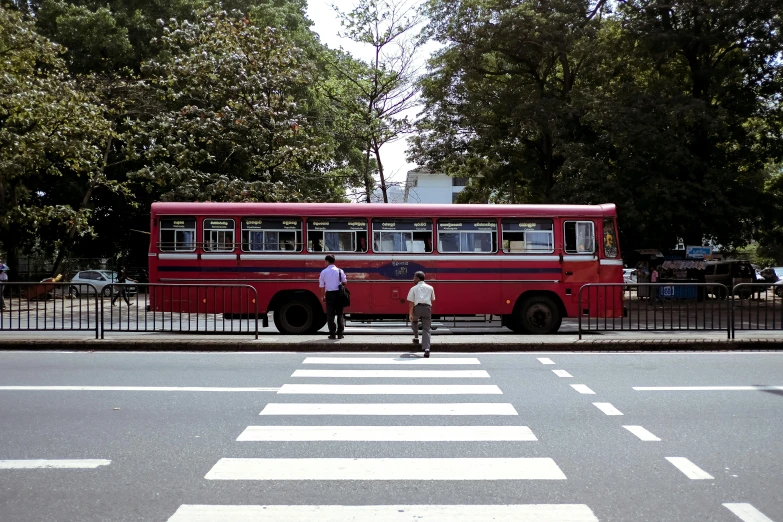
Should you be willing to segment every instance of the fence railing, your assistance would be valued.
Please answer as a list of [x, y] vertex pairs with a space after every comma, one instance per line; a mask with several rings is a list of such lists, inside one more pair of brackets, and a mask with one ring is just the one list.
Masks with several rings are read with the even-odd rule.
[[[725, 331], [727, 338], [735, 338], [735, 331], [754, 330], [783, 330], [783, 299], [780, 291], [768, 283], [752, 283], [735, 285], [731, 288], [714, 283], [595, 283], [584, 285], [580, 290], [578, 296], [581, 313], [578, 318], [579, 338], [585, 333], [604, 331]], [[606, 310], [616, 311], [607, 315]]]
[[732, 330], [731, 335], [734, 339], [736, 331], [769, 330], [783, 330], [783, 286], [760, 283], [745, 283], [734, 286], [734, 300]]
[[[6, 283], [0, 285], [0, 331], [94, 331], [97, 340], [100, 332], [100, 312], [99, 295], [95, 285], [84, 283], [42, 282], [36, 283]], [[84, 298], [74, 298], [74, 295], [82, 295]]]
[[[144, 284], [134, 283], [130, 285], [114, 284], [108, 286], [113, 296], [109, 304], [105, 302], [101, 308], [101, 339], [105, 332], [143, 332], [251, 334], [258, 338], [259, 311], [257, 290], [251, 285], [214, 285]], [[265, 314], [261, 318], [262, 324], [266, 327], [267, 319]], [[135, 287], [136, 292], [128, 293], [128, 287]]]
[[257, 290], [250, 285], [184, 285], [162, 284], [110, 284], [103, 286], [84, 283], [66, 283], [54, 282], [24, 283], [14, 282], [0, 284], [0, 331], [95, 331], [95, 338], [105, 338], [105, 332], [153, 332], [188, 333], [251, 334], [258, 338], [259, 320], [265, 328], [269, 321], [265, 313], [260, 316]]

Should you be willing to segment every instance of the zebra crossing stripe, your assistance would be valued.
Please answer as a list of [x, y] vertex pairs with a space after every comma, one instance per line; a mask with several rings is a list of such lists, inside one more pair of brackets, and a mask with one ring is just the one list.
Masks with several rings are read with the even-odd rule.
[[511, 403], [347, 403], [268, 403], [259, 415], [361, 415], [384, 416], [434, 416], [438, 415], [459, 416], [471, 415], [484, 416], [496, 415], [507, 416], [515, 416], [519, 414]]
[[536, 437], [527, 426], [352, 426], [248, 426], [236, 441], [272, 441], [276, 442], [299, 441], [354, 441], [358, 442], [375, 441], [413, 442], [442, 441], [537, 441]]
[[307, 357], [302, 364], [321, 364], [344, 365], [393, 365], [400, 364], [416, 366], [421, 365], [477, 365], [481, 364], [478, 358], [440, 358], [436, 357], [426, 359], [418, 357], [405, 358], [361, 357]]
[[364, 395], [368, 394], [387, 395], [424, 395], [428, 394], [437, 395], [472, 394], [503, 394], [497, 385], [401, 385], [393, 384], [353, 385], [331, 384], [285, 384], [276, 393], [281, 394], [322, 394], [345, 395]]
[[206, 480], [279, 480], [350, 480], [385, 481], [400, 480], [425, 481], [429, 480], [448, 481], [475, 480], [566, 480], [565, 476], [552, 458], [277, 458], [221, 458], [205, 476]]
[[446, 521], [463, 522], [598, 522], [598, 518], [586, 504], [523, 504], [519, 505], [387, 505], [365, 506], [319, 505], [182, 505], [167, 522], [277, 522], [283, 520], [302, 522], [365, 522], [371, 520], [381, 522], [410, 522], [414, 520], [424, 522]]
[[730, 510], [735, 515], [744, 522], [774, 522], [749, 503], [724, 503], [723, 506]]
[[489, 374], [484, 370], [296, 370], [290, 377], [342, 378], [490, 378]]

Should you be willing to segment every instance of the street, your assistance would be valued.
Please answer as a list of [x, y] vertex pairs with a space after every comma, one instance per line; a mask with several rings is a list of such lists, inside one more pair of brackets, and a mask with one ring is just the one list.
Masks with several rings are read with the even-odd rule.
[[783, 352], [619, 353], [441, 353], [436, 343], [430, 360], [411, 353], [212, 353], [0, 352], [0, 521], [33, 521], [362, 521], [505, 521], [580, 522], [783, 521], [783, 443]]

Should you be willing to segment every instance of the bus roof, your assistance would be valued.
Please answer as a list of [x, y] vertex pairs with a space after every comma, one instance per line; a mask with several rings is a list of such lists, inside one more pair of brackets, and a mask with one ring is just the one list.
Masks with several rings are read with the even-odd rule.
[[388, 204], [378, 203], [364, 204], [342, 203], [248, 203], [178, 202], [157, 202], [152, 204], [152, 216], [165, 215], [195, 215], [228, 216], [260, 215], [279, 216], [353, 217], [440, 218], [484, 218], [507, 217], [512, 218], [551, 217], [596, 218], [617, 216], [615, 204], [587, 205], [506, 205], [484, 204]]

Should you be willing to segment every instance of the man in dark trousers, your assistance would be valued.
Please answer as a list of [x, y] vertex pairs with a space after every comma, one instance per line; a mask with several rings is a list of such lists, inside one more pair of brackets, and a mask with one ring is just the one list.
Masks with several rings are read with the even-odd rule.
[[418, 322], [421, 321], [422, 327], [422, 346], [424, 350], [424, 357], [429, 359], [430, 353], [430, 340], [431, 320], [432, 314], [431, 310], [432, 304], [435, 299], [435, 295], [433, 287], [425, 283], [425, 274], [421, 271], [416, 271], [414, 278], [415, 286], [411, 288], [408, 294], [407, 299], [409, 306], [409, 316], [414, 334], [413, 343], [418, 345]]
[[330, 254], [325, 256], [326, 268], [320, 273], [319, 282], [319, 286], [322, 291], [322, 300], [326, 305], [329, 333], [329, 339], [340, 339], [344, 338], [344, 325], [343, 308], [339, 298], [339, 285], [347, 283], [346, 276], [342, 270], [335, 266], [335, 257]]
[[123, 266], [121, 266], [120, 271], [118, 275], [116, 283], [120, 284], [118, 293], [113, 297], [111, 305], [114, 306], [116, 301], [119, 297], [122, 297], [126, 303], [127, 306], [131, 306], [127, 294], [125, 286], [127, 279], [126, 268]]

